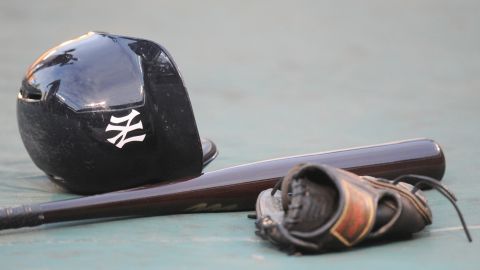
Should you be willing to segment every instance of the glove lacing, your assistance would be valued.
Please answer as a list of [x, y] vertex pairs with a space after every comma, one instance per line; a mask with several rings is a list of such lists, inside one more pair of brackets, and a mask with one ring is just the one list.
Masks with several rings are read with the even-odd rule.
[[456, 203], [457, 199], [453, 193], [447, 189], [446, 185], [443, 185], [437, 180], [433, 178], [426, 176], [411, 174], [407, 175], [403, 175], [396, 178], [391, 182], [395, 185], [401, 182], [405, 182], [405, 180], [410, 179], [418, 180], [411, 191], [414, 194], [419, 190], [421, 185], [426, 185], [435, 189], [438, 191], [451, 202], [455, 209], [458, 215], [466, 235], [469, 242], [472, 242], [472, 239], [463, 216], [461, 212]]

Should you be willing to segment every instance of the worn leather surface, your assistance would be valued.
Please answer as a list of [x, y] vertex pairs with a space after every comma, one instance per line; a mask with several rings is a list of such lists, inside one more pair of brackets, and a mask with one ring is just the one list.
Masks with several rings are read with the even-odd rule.
[[[421, 231], [427, 225], [431, 224], [432, 214], [427, 202], [420, 192], [412, 193], [412, 186], [404, 183], [393, 184], [385, 180], [368, 177], [362, 177], [346, 171], [325, 165], [318, 166], [307, 164], [293, 168], [283, 180], [281, 194], [281, 203], [277, 196], [262, 191], [257, 202], [257, 218], [256, 225], [260, 236], [267, 240], [290, 252], [299, 251], [324, 252], [349, 248], [372, 239], [386, 239], [410, 237], [414, 233]], [[392, 211], [382, 212], [382, 208], [389, 207]], [[278, 205], [283, 205], [282, 212], [278, 210]], [[286, 204], [282, 200], [289, 200]]]

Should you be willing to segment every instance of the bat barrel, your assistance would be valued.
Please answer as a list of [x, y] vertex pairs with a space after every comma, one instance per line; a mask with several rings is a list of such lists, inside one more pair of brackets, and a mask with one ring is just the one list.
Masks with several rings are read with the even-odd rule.
[[[27, 217], [23, 223], [16, 222], [15, 227], [28, 226], [34, 226], [44, 223], [111, 217], [142, 216], [185, 213], [253, 210], [257, 196], [261, 191], [271, 187], [288, 172], [290, 168], [300, 163], [325, 164], [345, 169], [358, 174], [392, 179], [398, 176], [406, 174], [419, 174], [429, 176], [440, 180], [443, 176], [445, 169], [445, 158], [439, 145], [430, 139], [416, 139], [411, 140], [357, 148], [275, 159], [238, 166], [206, 173], [196, 178], [178, 181], [170, 183], [67, 200], [44, 203], [32, 206], [15, 207], [15, 220], [19, 220], [22, 215], [22, 209], [32, 209], [32, 211], [23, 211]], [[13, 221], [12, 214], [9, 219], [3, 210], [0, 214], [0, 224], [4, 224], [2, 228], [15, 228], [4, 225]]]

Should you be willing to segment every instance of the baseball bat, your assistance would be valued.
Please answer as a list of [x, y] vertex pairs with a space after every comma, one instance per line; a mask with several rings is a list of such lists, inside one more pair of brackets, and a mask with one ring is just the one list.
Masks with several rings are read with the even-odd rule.
[[35, 226], [49, 223], [89, 219], [113, 217], [132, 217], [158, 215], [203, 212], [218, 212], [248, 210], [254, 209], [257, 196], [263, 190], [270, 188], [294, 166], [301, 163], [326, 164], [345, 169], [360, 175], [368, 175], [390, 179], [406, 174], [419, 174], [441, 179], [445, 170], [445, 158], [439, 145], [434, 141], [427, 139], [410, 140], [370, 146], [268, 160], [214, 171], [205, 173], [198, 177], [133, 189], [58, 201], [0, 209], [0, 229], [6, 229]]

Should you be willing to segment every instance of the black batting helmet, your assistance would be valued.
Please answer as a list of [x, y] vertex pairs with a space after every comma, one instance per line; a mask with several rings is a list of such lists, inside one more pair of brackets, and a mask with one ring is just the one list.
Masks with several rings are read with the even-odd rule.
[[180, 74], [170, 54], [160, 45], [151, 41], [99, 32], [90, 32], [84, 35], [62, 43], [41, 55], [28, 69], [17, 98], [17, 116], [21, 137], [28, 152], [34, 163], [59, 185], [73, 192], [83, 194], [104, 192], [133, 187], [152, 182], [197, 176], [204, 166], [216, 156], [215, 145], [210, 141], [200, 139], [188, 95]]

